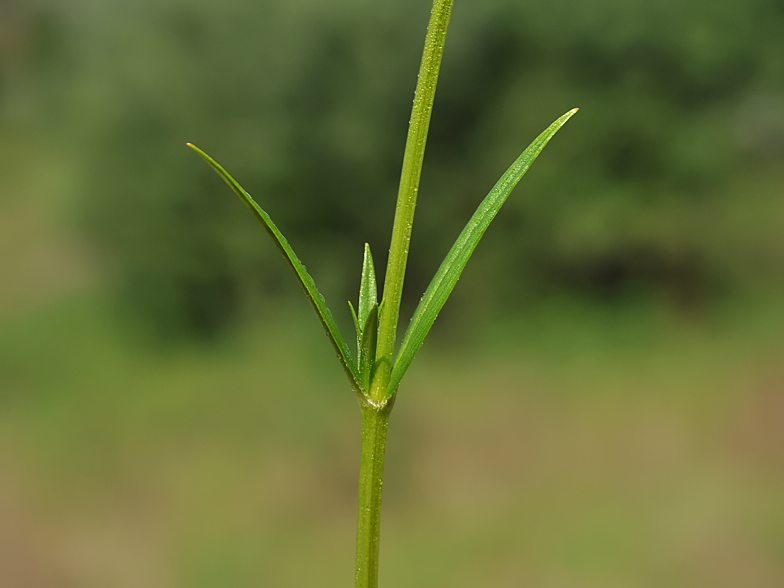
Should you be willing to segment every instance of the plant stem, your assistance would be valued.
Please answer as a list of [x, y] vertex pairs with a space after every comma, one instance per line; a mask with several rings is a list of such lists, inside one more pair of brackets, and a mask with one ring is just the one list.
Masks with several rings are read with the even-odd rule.
[[369, 404], [362, 407], [362, 447], [360, 473], [357, 539], [357, 551], [355, 581], [356, 588], [378, 588], [378, 568], [381, 498], [386, 437], [391, 403], [380, 409]]
[[414, 214], [426, 142], [447, 28], [454, 0], [434, 0], [417, 83], [405, 150], [383, 294], [383, 304], [380, 308], [378, 338], [374, 376], [369, 394], [362, 406], [362, 437], [359, 494], [355, 586], [359, 588], [377, 588], [381, 505], [384, 457], [389, 416], [393, 403], [387, 396], [401, 298]]
[[386, 388], [389, 381], [405, 271], [427, 136], [440, 66], [453, 0], [434, 0], [417, 83], [405, 150], [383, 294], [383, 306], [380, 313], [375, 375], [370, 395], [372, 401], [382, 404], [387, 394]]

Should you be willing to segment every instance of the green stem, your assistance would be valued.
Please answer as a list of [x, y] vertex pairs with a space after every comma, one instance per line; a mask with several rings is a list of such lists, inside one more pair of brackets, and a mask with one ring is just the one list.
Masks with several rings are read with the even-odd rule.
[[380, 525], [380, 515], [384, 459], [387, 429], [391, 407], [391, 402], [380, 409], [368, 404], [362, 407], [362, 448], [360, 472], [357, 540], [356, 574], [356, 588], [378, 588], [378, 568]]
[[389, 414], [394, 402], [385, 395], [390, 376], [403, 284], [426, 141], [446, 34], [453, 0], [434, 0], [417, 83], [405, 151], [383, 294], [383, 303], [379, 309], [379, 325], [375, 369], [370, 392], [362, 407], [362, 440], [359, 493], [356, 572], [356, 588], [377, 588], [381, 505], [384, 457]]
[[453, 0], [434, 0], [417, 83], [405, 150], [383, 294], [383, 305], [380, 312], [375, 375], [370, 394], [371, 400], [379, 404], [383, 403], [390, 374], [403, 285], [415, 209], [427, 136], [440, 66]]

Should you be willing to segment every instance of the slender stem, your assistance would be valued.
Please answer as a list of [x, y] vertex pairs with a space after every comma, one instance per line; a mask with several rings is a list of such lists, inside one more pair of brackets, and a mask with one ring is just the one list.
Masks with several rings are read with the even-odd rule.
[[357, 549], [355, 582], [356, 588], [378, 588], [378, 567], [382, 486], [384, 459], [387, 429], [391, 404], [379, 409], [371, 405], [362, 406], [362, 447], [360, 473], [357, 539]]
[[388, 422], [393, 400], [386, 398], [387, 386], [389, 382], [400, 304], [413, 220], [427, 136], [444, 45], [453, 0], [434, 0], [417, 83], [404, 156], [383, 295], [383, 304], [380, 311], [375, 371], [369, 397], [362, 407], [362, 440], [359, 493], [355, 588], [377, 588], [381, 505], [384, 457]]
[[405, 150], [383, 294], [383, 305], [380, 315], [376, 362], [376, 372], [370, 394], [373, 402], [383, 403], [390, 374], [407, 258], [426, 142], [439, 71], [453, 0], [434, 0], [417, 83]]

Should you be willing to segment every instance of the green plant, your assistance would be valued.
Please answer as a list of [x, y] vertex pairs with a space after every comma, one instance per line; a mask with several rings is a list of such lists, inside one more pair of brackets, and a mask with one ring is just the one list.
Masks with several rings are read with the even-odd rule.
[[537, 137], [508, 169], [481, 203], [449, 251], [418, 305], [396, 354], [394, 348], [406, 265], [426, 141], [437, 81], [453, 0], [434, 0], [417, 84], [405, 151], [382, 299], [378, 301], [374, 265], [369, 246], [365, 245], [360, 291], [356, 309], [349, 303], [356, 330], [357, 357], [355, 361], [314, 281], [270, 217], [236, 181], [213, 159], [194, 145], [188, 143], [223, 179], [259, 219], [293, 270], [315, 310], [334, 348], [360, 404], [362, 416], [362, 436], [357, 537], [356, 588], [372, 588], [377, 587], [381, 496], [387, 426], [400, 382], [446, 301], [477, 244], [510, 193], [548, 142], [578, 109], [573, 109], [559, 118]]

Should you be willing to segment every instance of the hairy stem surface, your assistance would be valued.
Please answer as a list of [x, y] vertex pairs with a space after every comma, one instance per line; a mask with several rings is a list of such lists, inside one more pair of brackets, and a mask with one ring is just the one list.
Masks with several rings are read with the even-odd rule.
[[383, 304], [381, 308], [376, 358], [376, 373], [370, 394], [372, 401], [382, 402], [389, 381], [405, 271], [427, 136], [447, 29], [454, 0], [434, 0], [417, 83], [405, 150], [383, 294]]
[[357, 553], [355, 577], [356, 588], [378, 588], [378, 563], [379, 553], [380, 519], [384, 458], [387, 429], [391, 404], [379, 409], [373, 406], [364, 406], [362, 410], [362, 446], [360, 474], [357, 540]]

